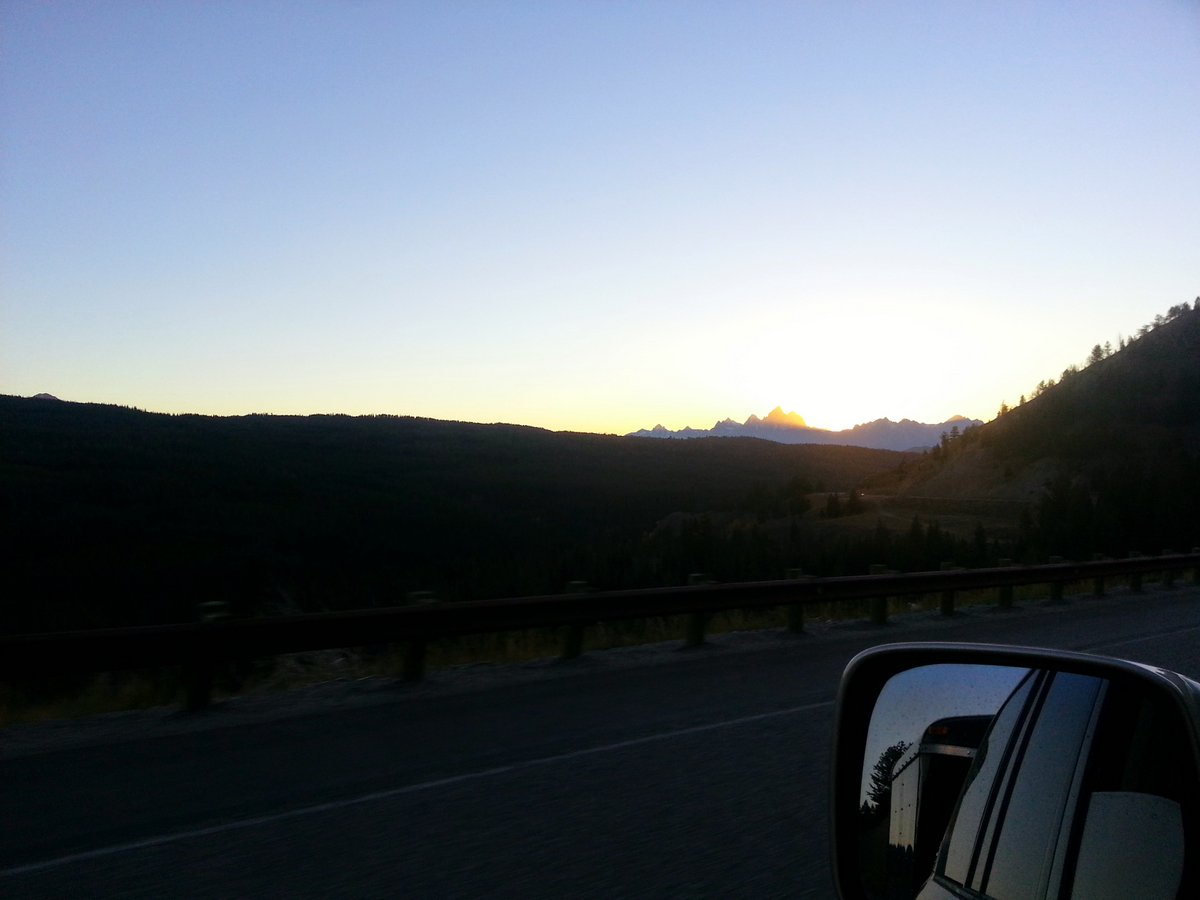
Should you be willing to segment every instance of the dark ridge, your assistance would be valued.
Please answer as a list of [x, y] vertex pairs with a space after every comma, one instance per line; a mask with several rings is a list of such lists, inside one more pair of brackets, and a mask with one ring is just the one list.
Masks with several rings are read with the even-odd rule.
[[[7, 552], [0, 629], [22, 631], [189, 619], [202, 600], [227, 599], [243, 614], [396, 604], [412, 591], [432, 590], [447, 600], [560, 592], [571, 580], [586, 580], [598, 589], [682, 583], [694, 557], [646, 553], [644, 541], [670, 515], [776, 508], [805, 489], [847, 490], [868, 475], [895, 467], [902, 454], [856, 447], [790, 446], [748, 438], [666, 442], [553, 432], [523, 426], [467, 424], [405, 417], [164, 415], [115, 406], [0, 397], [0, 495], [5, 506], [0, 535]], [[781, 577], [787, 561], [761, 555], [711, 563], [723, 579]]]

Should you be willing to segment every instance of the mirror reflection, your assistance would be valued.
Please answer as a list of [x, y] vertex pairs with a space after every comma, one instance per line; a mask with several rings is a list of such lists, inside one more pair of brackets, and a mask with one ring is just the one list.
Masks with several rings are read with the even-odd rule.
[[892, 900], [919, 898], [1158, 897], [1196, 896], [1194, 876], [1185, 865], [1186, 836], [1195, 836], [1194, 773], [1184, 757], [1188, 740], [1180, 714], [1162, 698], [1137, 685], [1065, 672], [990, 665], [937, 664], [911, 668], [892, 677], [880, 692], [870, 719], [858, 798], [860, 872], [867, 896]]

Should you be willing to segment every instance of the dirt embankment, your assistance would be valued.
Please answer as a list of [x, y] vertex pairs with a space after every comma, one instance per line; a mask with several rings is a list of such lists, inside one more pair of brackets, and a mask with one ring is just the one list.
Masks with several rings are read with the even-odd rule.
[[903, 487], [897, 494], [913, 498], [924, 497], [982, 500], [1015, 503], [1027, 503], [1037, 499], [1046, 484], [1053, 479], [1058, 467], [1049, 459], [1018, 468], [999, 462], [986, 449], [971, 447], [958, 454], [946, 464]]
[[990, 531], [1001, 532], [1017, 527], [1023, 510], [1036, 501], [1059, 470], [1057, 465], [1049, 460], [1018, 468], [997, 461], [987, 449], [965, 446], [946, 463], [929, 457], [904, 467], [889, 478], [874, 479], [865, 486], [864, 503], [867, 510], [891, 527], [919, 518], [925, 521], [937, 521], [939, 526], [958, 533], [966, 533], [981, 524]]

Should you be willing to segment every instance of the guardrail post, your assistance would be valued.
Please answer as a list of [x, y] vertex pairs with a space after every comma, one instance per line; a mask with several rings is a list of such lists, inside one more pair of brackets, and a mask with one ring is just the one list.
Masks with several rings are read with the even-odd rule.
[[[1174, 586], [1175, 572], [1173, 568], [1165, 568], [1162, 573], [1162, 586], [1168, 588]], [[1175, 555], [1175, 551], [1171, 549], [1165, 549], [1161, 552], [1163, 556], [1170, 556]]]
[[[1093, 595], [1097, 597], [1105, 596], [1105, 580], [1103, 575], [1098, 575], [1094, 577], [1093, 586]], [[1105, 559], [1104, 555], [1096, 552], [1093, 556], [1093, 561], [1101, 561]]]
[[[1061, 579], [1056, 578], [1049, 583], [1049, 589], [1050, 595], [1048, 603], [1054, 605], [1063, 603], [1063, 596], [1064, 586]], [[1053, 555], [1049, 557], [1049, 564], [1060, 564], [1064, 562], [1064, 557]]]
[[188, 712], [197, 712], [210, 705], [215, 672], [214, 663], [206, 647], [196, 646], [194, 655], [185, 665], [183, 676], [185, 695], [185, 707]]
[[[1011, 609], [1013, 605], [1013, 586], [1009, 584], [1000, 586], [998, 590], [998, 606], [1002, 609]], [[1001, 558], [998, 562], [999, 567], [1008, 567], [1012, 566], [1012, 560], [1009, 558]]]
[[[564, 635], [563, 649], [561, 659], [566, 660], [578, 659], [582, 654], [585, 626], [581, 624], [567, 625]], [[578, 580], [569, 582], [567, 586], [567, 592], [573, 594], [585, 593], [589, 587], [586, 581]]]
[[[418, 682], [424, 677], [427, 655], [427, 641], [423, 638], [417, 638], [408, 642], [404, 652], [402, 668], [402, 679], [406, 682]], [[438, 602], [436, 595], [431, 591], [412, 591], [407, 596], [407, 604], [433, 604]]]
[[[1142, 573], [1132, 573], [1130, 577], [1129, 589], [1131, 593], [1142, 593]], [[1130, 551], [1128, 555], [1130, 559], [1140, 558], [1143, 554], [1138, 551]]]
[[[886, 625], [888, 621], [887, 596], [871, 597], [869, 602], [870, 614], [870, 622], [874, 625]], [[871, 564], [869, 570], [869, 574], [874, 575], [887, 574], [887, 566], [879, 564]]]
[[[941, 595], [940, 606], [941, 615], [946, 616], [953, 616], [955, 613], [955, 591], [951, 590], [944, 590]], [[940, 566], [941, 571], [951, 571], [957, 568], [953, 561], [943, 561]]]
[[406, 682], [419, 682], [424, 676], [427, 654], [427, 641], [422, 638], [410, 641], [404, 652], [402, 672], [402, 679]]
[[[703, 612], [690, 612], [688, 617], [685, 641], [685, 646], [689, 648], [701, 646], [705, 643], [705, 636], [707, 620], [707, 614]], [[697, 585], [710, 584], [711, 580], [706, 573], [691, 573], [688, 578], [688, 585]]]
[[[795, 603], [786, 606], [787, 618], [787, 631], [792, 634], [799, 634], [804, 633], [804, 605], [799, 603]], [[798, 580], [803, 577], [803, 570], [799, 568], [792, 568], [787, 570], [786, 576], [788, 580]]]
[[210, 706], [216, 671], [212, 636], [207, 627], [226, 621], [232, 616], [227, 601], [215, 600], [198, 603], [196, 608], [199, 621], [206, 628], [198, 636], [189, 659], [185, 662], [183, 676], [186, 711], [195, 712]]

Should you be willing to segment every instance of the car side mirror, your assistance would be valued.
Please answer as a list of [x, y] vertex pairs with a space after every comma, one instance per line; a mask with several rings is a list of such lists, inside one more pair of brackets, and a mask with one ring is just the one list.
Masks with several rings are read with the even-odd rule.
[[1133, 663], [1080, 654], [978, 645], [908, 644], [876, 648], [858, 656], [848, 665], [839, 694], [834, 737], [831, 818], [835, 880], [841, 897], [898, 900], [962, 897], [1032, 898], [1200, 897], [1200, 685], [1176, 674]]

